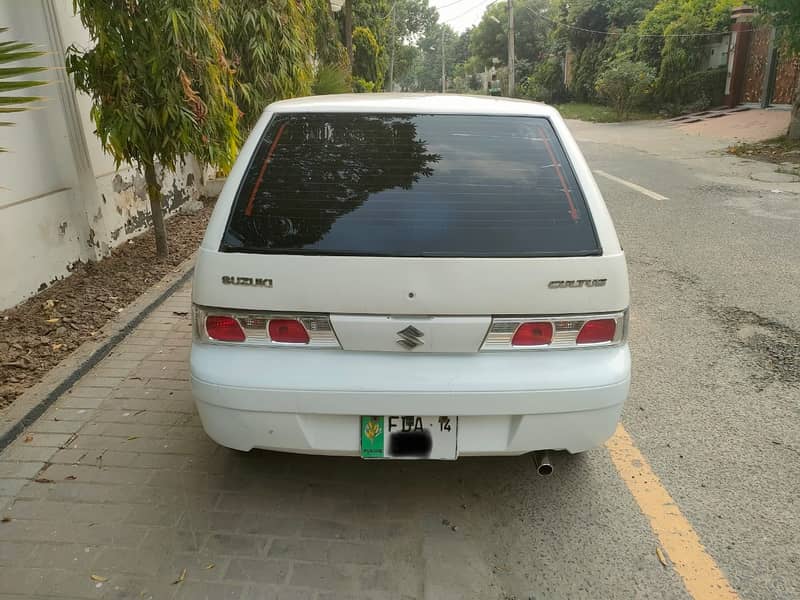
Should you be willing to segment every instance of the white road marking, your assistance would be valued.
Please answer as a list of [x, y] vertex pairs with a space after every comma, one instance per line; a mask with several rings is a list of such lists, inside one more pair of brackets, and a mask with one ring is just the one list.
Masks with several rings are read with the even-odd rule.
[[610, 174], [601, 170], [595, 170], [594, 172], [599, 175], [608, 179], [616, 182], [630, 188], [656, 200], [668, 200], [668, 198], [641, 186]]

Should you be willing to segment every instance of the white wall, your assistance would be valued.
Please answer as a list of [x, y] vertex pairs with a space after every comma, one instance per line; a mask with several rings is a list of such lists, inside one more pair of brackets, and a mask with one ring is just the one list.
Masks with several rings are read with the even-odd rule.
[[[1, 39], [32, 42], [49, 54], [31, 63], [52, 67], [42, 77], [52, 81], [50, 85], [29, 90], [45, 99], [32, 111], [9, 116], [16, 126], [0, 128], [0, 145], [10, 150], [0, 156], [0, 309], [12, 306], [58, 279], [68, 275], [74, 262], [101, 259], [115, 246], [148, 229], [150, 216], [143, 178], [134, 168], [126, 167], [116, 170], [112, 159], [102, 149], [89, 116], [90, 98], [76, 92], [64, 70], [63, 53], [69, 45], [87, 46], [90, 38], [78, 19], [72, 15], [72, 0], [28, 0], [0, 3], [0, 23], [10, 28]], [[167, 208], [172, 212], [187, 199], [198, 197], [203, 192], [201, 170], [194, 160], [190, 159], [175, 175], [167, 173], [163, 181]]]

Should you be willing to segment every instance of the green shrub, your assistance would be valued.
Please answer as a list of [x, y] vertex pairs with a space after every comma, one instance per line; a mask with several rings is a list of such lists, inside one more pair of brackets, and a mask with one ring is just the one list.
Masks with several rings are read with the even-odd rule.
[[524, 80], [520, 86], [525, 97], [550, 104], [564, 102], [567, 98], [567, 92], [564, 83], [563, 67], [558, 57], [551, 57], [538, 64], [528, 78]]
[[598, 99], [595, 86], [598, 75], [602, 70], [603, 60], [602, 53], [604, 46], [604, 41], [592, 41], [585, 48], [575, 54], [573, 72], [569, 90], [571, 95], [579, 102], [593, 102]]
[[315, 95], [321, 95], [345, 93], [352, 91], [349, 74], [344, 68], [327, 65], [323, 65], [318, 68], [312, 87], [312, 93]]
[[609, 103], [616, 111], [619, 119], [623, 120], [634, 106], [641, 105], [651, 93], [655, 76], [654, 70], [641, 62], [636, 62], [626, 59], [618, 59], [609, 63], [597, 79], [595, 86], [597, 93]]
[[359, 93], [370, 93], [375, 91], [376, 86], [375, 82], [366, 80], [360, 77], [353, 77], [352, 84], [352, 91]]
[[[352, 70], [354, 78], [363, 81], [371, 84], [369, 91], [380, 90], [383, 85], [383, 73], [384, 69], [383, 50], [372, 31], [366, 27], [356, 27], [353, 32], [353, 66]], [[357, 89], [354, 91], [367, 91]]]
[[676, 107], [676, 113], [701, 111], [713, 106], [720, 106], [723, 101], [727, 72], [727, 67], [719, 67], [719, 68], [700, 71], [692, 73], [675, 82], [671, 95], [672, 105]]

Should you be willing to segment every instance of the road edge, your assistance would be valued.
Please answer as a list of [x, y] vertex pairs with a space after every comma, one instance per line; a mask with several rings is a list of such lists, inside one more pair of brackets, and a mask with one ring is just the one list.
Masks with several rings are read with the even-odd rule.
[[0, 452], [10, 445], [26, 428], [32, 424], [60, 397], [71, 388], [89, 371], [103, 359], [153, 311], [189, 280], [194, 270], [197, 251], [123, 309], [122, 313], [103, 327], [97, 339], [86, 341], [45, 375], [42, 380], [19, 396], [5, 414], [0, 414]]

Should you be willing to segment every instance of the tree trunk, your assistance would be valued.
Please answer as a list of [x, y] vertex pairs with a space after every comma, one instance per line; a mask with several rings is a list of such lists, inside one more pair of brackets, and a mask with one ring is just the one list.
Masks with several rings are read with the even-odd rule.
[[347, 53], [350, 66], [351, 73], [352, 75], [352, 68], [354, 56], [353, 51], [353, 9], [352, 4], [353, 0], [346, 0], [344, 8], [345, 14], [345, 23], [344, 27], [345, 43]]
[[156, 245], [157, 255], [162, 258], [168, 256], [168, 249], [164, 217], [161, 199], [161, 186], [157, 179], [154, 164], [147, 164], [145, 167], [145, 176], [150, 204]]
[[787, 134], [789, 139], [800, 140], [800, 77], [794, 95], [794, 103], [792, 108], [790, 124]]

